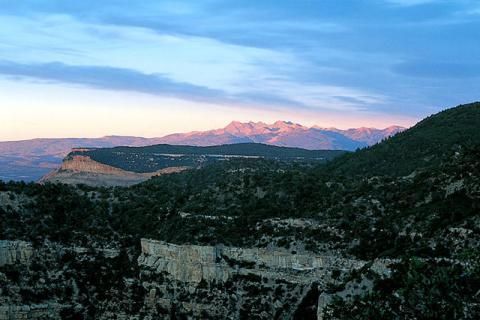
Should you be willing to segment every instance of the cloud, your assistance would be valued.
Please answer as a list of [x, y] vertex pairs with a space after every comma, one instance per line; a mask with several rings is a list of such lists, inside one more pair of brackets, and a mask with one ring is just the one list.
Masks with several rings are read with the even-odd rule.
[[384, 102], [384, 97], [354, 89], [342, 87], [319, 85], [302, 86], [297, 84], [276, 79], [266, 80], [259, 88], [255, 84], [238, 93], [229, 93], [224, 91], [173, 80], [161, 74], [148, 74], [129, 69], [100, 66], [81, 66], [69, 65], [58, 62], [39, 64], [24, 64], [7, 61], [0, 61], [0, 74], [20, 80], [36, 79], [45, 82], [81, 85], [95, 89], [136, 92], [165, 97], [172, 97], [191, 101], [206, 102], [219, 105], [244, 106], [257, 106], [272, 110], [287, 108], [296, 108], [312, 110], [363, 110], [368, 104], [380, 104]]
[[226, 99], [225, 94], [221, 91], [181, 82], [174, 81], [160, 74], [146, 74], [130, 69], [99, 66], [72, 66], [57, 62], [40, 64], [23, 64], [12, 62], [0, 62], [0, 73], [9, 76], [33, 78], [48, 81], [77, 84], [99, 89], [129, 91], [188, 99], [213, 100]]
[[293, 106], [303, 108], [309, 108], [300, 102], [280, 94], [274, 94], [245, 91], [231, 94], [224, 91], [173, 80], [161, 74], [147, 74], [132, 69], [98, 66], [79, 66], [69, 65], [58, 62], [39, 64], [24, 64], [7, 61], [0, 61], [0, 74], [20, 80], [35, 79], [42, 81], [54, 83], [63, 83], [80, 85], [96, 89], [136, 92], [165, 97], [172, 97], [192, 101], [205, 102], [222, 105], [250, 106], [255, 105], [275, 109]]
[[162, 32], [141, 27], [95, 23], [85, 21], [66, 15], [35, 15], [30, 17], [12, 16], [0, 16], [0, 59], [22, 63], [42, 64], [57, 61], [68, 65], [105, 66], [136, 70], [143, 73], [160, 73], [178, 82], [191, 83], [200, 86], [215, 88], [226, 91], [235, 91], [237, 82], [257, 74], [268, 74], [270, 66], [288, 64], [293, 65], [295, 61], [290, 54], [272, 50], [232, 44], [203, 36], [191, 36], [167, 30]]

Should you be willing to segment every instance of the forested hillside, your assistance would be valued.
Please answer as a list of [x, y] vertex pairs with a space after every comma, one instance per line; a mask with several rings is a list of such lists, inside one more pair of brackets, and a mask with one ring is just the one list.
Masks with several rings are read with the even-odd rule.
[[416, 170], [438, 167], [443, 161], [447, 161], [453, 156], [466, 148], [477, 146], [480, 141], [480, 132], [479, 128], [480, 118], [480, 102], [462, 105], [452, 108], [426, 118], [410, 129], [397, 134], [392, 138], [368, 148], [363, 149], [358, 152], [346, 155], [333, 163], [329, 169], [344, 175], [361, 174], [372, 176], [377, 175], [390, 175], [394, 176], [407, 175]]

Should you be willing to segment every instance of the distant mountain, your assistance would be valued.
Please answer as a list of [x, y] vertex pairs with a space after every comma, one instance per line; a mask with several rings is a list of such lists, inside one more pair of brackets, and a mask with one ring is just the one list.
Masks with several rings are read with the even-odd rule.
[[295, 162], [312, 164], [323, 163], [345, 153], [345, 151], [335, 150], [310, 150], [298, 148], [292, 148], [253, 143], [241, 143], [215, 146], [189, 146], [164, 144], [140, 147], [86, 148], [78, 148], [73, 150], [64, 160], [60, 168], [42, 178], [41, 182], [58, 182], [72, 184], [85, 184], [95, 186], [129, 186], [147, 180], [153, 176], [168, 174], [194, 168], [200, 168], [210, 163], [240, 158], [248, 159], [253, 158], [272, 159], [290, 163]]
[[279, 146], [296, 147], [315, 150], [319, 149], [323, 150], [327, 149], [332, 150], [347, 150], [351, 151], [374, 144], [405, 129], [398, 126], [392, 126], [384, 129], [364, 128], [342, 130], [334, 128], [308, 127], [286, 121], [278, 121], [272, 124], [268, 124], [261, 122], [251, 122], [245, 123], [234, 121], [225, 127], [225, 128], [200, 132], [194, 132], [168, 135], [162, 138], [157, 139], [157, 142], [173, 144], [192, 145], [203, 145], [201, 146], [224, 144], [248, 142], [271, 144]]
[[37, 139], [18, 141], [0, 142], [0, 180], [16, 180], [35, 181], [53, 169], [58, 167], [65, 156], [75, 147], [100, 148], [106, 148], [118, 146], [144, 146], [160, 144], [167, 144], [201, 146], [208, 146], [241, 143], [260, 143], [288, 147], [296, 147], [313, 150], [353, 150], [374, 144], [385, 138], [403, 130], [402, 127], [394, 126], [383, 129], [365, 128], [342, 130], [334, 128], [307, 127], [287, 121], [278, 121], [272, 124], [268, 124], [261, 122], [249, 122], [245, 123], [234, 121], [224, 128], [206, 131], [197, 131], [186, 133], [179, 133], [157, 138], [147, 138], [127, 136], [109, 136], [98, 138], [75, 138]]

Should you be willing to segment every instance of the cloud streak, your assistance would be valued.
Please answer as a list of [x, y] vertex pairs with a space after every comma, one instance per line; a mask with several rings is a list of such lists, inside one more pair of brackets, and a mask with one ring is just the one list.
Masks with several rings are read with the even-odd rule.
[[21, 79], [35, 79], [48, 82], [80, 85], [96, 89], [135, 92], [164, 97], [172, 97], [191, 101], [206, 102], [221, 105], [242, 106], [260, 106], [272, 109], [290, 108], [292, 107], [313, 110], [359, 110], [370, 104], [383, 103], [383, 97], [369, 94], [358, 90], [348, 88], [329, 86], [299, 86], [294, 83], [286, 83], [281, 80], [275, 79], [269, 80], [268, 85], [264, 83], [264, 90], [260, 90], [254, 86], [248, 88], [242, 92], [230, 93], [224, 91], [182, 82], [175, 81], [162, 74], [146, 74], [132, 69], [97, 66], [77, 66], [64, 64], [59, 62], [40, 64], [24, 64], [7, 61], [0, 61], [0, 74]]
[[57, 62], [41, 64], [23, 64], [12, 62], [4, 61], [0, 63], [0, 73], [4, 75], [32, 78], [63, 83], [77, 84], [99, 89], [129, 91], [188, 99], [210, 100], [226, 99], [224, 92], [200, 86], [174, 81], [163, 75], [159, 74], [146, 74], [130, 69], [99, 66], [72, 66]]

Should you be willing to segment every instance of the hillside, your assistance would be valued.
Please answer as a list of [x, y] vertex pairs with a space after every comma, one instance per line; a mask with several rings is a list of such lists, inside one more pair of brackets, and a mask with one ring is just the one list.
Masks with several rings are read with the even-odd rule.
[[451, 158], [465, 148], [478, 145], [480, 138], [480, 103], [476, 102], [451, 108], [426, 118], [413, 127], [398, 134], [384, 142], [364, 149], [352, 154], [348, 154], [336, 160], [329, 168], [337, 173], [348, 175], [356, 174], [377, 175], [408, 175], [419, 169], [435, 167], [447, 159]]

